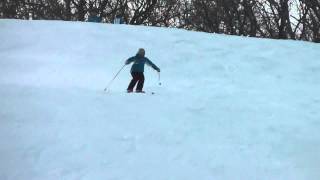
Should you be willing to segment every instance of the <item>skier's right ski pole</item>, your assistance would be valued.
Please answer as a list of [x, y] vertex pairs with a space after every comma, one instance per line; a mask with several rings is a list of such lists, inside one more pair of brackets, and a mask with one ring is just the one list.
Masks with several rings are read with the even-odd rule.
[[114, 77], [109, 83], [104, 90], [105, 91], [107, 91], [110, 87], [112, 83], [123, 69], [126, 65], [124, 65], [118, 72]]
[[158, 74], [158, 82], [160, 83], [157, 83], [161, 86], [160, 73], [159, 71]]

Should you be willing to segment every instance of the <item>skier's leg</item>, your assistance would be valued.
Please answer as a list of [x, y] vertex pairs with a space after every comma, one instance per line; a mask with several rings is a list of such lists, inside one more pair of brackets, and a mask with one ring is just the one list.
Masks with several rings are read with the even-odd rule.
[[144, 74], [143, 73], [139, 73], [138, 79], [139, 77], [139, 79], [136, 91], [142, 91], [144, 84], [144, 79], [145, 81]]
[[127, 89], [129, 91], [133, 91], [133, 89], [138, 81], [139, 79], [139, 75], [138, 77], [137, 73], [133, 72], [131, 74], [133, 78], [132, 79]]

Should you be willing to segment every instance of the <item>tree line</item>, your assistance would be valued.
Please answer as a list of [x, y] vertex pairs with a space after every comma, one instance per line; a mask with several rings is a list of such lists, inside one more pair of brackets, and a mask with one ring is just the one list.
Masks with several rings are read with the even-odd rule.
[[95, 12], [105, 23], [111, 23], [116, 16], [121, 16], [127, 24], [182, 28], [190, 30], [200, 31], [212, 33], [220, 33], [234, 35], [256, 37], [279, 39], [287, 39], [311, 41], [320, 43], [320, 0], [0, 0], [0, 18], [13, 18], [22, 19], [45, 20], [86, 21], [91, 13]]

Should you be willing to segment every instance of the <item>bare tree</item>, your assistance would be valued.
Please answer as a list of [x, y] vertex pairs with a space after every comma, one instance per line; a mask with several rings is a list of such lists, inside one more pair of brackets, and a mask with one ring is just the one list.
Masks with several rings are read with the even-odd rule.
[[308, 10], [308, 14], [306, 19], [305, 26], [307, 26], [309, 31], [309, 38], [313, 40], [312, 41], [320, 43], [320, 0], [302, 0], [303, 4], [304, 3]]

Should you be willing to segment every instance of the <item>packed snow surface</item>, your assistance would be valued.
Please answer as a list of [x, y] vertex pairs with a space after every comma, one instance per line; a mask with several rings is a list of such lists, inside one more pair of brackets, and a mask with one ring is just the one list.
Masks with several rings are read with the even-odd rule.
[[[165, 28], [73, 22], [0, 20], [0, 180], [7, 180], [319, 180], [320, 176], [320, 45], [306, 42], [271, 40], [210, 34]], [[146, 48], [146, 56], [161, 68], [161, 87], [158, 83], [158, 75], [153, 69], [146, 67], [145, 94], [125, 94], [130, 78], [130, 67], [126, 66], [111, 86], [108, 93], [102, 91], [130, 56], [134, 56], [140, 47]]]

